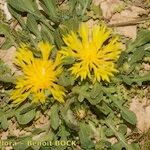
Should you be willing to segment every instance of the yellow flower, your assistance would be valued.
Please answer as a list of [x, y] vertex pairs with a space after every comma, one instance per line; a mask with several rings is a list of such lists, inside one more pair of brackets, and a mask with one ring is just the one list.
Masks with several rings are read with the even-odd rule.
[[110, 81], [109, 77], [114, 75], [112, 74], [118, 71], [115, 68], [115, 63], [117, 60], [121, 52], [121, 48], [122, 44], [118, 41], [118, 37], [112, 35], [112, 30], [108, 28], [104, 25], [96, 25], [90, 30], [87, 25], [86, 23], [82, 23], [79, 29], [78, 33], [71, 31], [71, 33], [63, 37], [64, 42], [67, 46], [62, 48], [61, 52], [64, 56], [65, 57], [70, 57], [75, 58], [75, 62], [70, 69], [71, 73], [77, 77], [75, 78], [81, 77], [81, 81], [84, 79], [88, 78], [94, 82], [96, 81], [100, 82], [102, 80]]
[[62, 57], [61, 55], [57, 53], [55, 60], [56, 61], [49, 59], [53, 46], [47, 42], [41, 42], [38, 44], [38, 48], [42, 54], [42, 58], [36, 58], [28, 47], [24, 44], [18, 49], [15, 60], [15, 64], [21, 69], [22, 73], [22, 74], [17, 80], [16, 86], [14, 90], [11, 92], [11, 96], [10, 99], [15, 103], [19, 103], [19, 104], [26, 100], [29, 96], [32, 97], [33, 102], [39, 102], [44, 103], [48, 95], [45, 93], [51, 93], [51, 94], [54, 98], [55, 99], [60, 102], [64, 102], [65, 90], [63, 87], [57, 84], [58, 77], [62, 71], [62, 64], [61, 66], [62, 61]]

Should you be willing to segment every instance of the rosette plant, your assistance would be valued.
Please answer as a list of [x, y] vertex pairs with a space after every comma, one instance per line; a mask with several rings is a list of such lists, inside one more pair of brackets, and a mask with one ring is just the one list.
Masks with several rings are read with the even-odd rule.
[[[72, 150], [80, 149], [87, 150], [102, 150], [108, 149], [117, 150], [121, 149], [138, 150], [140, 145], [131, 137], [133, 129], [136, 129], [136, 116], [129, 108], [130, 101], [133, 95], [132, 91], [144, 85], [147, 86], [147, 83], [150, 79], [149, 73], [141, 76], [140, 71], [143, 61], [149, 61], [149, 41], [150, 31], [145, 31], [141, 32], [135, 41], [127, 45], [127, 49], [123, 49], [123, 44], [126, 44], [122, 37], [114, 33], [113, 28], [111, 28], [99, 17], [101, 13], [98, 6], [95, 6], [91, 0], [23, 0], [7, 0], [8, 8], [12, 16], [11, 22], [1, 22], [0, 27], [0, 34], [5, 40], [0, 47], [7, 50], [11, 45], [16, 47], [15, 57], [13, 62], [19, 73], [14, 73], [7, 70], [4, 64], [0, 62], [0, 80], [2, 84], [1, 97], [2, 99], [0, 109], [0, 126], [1, 130], [8, 131], [8, 139], [17, 142], [12, 146], [14, 150], [25, 149], [50, 149], [63, 150], [67, 149]], [[16, 124], [16, 128], [20, 131], [17, 137], [12, 134], [9, 122]], [[52, 145], [28, 145], [28, 141], [37, 142], [52, 142]], [[56, 145], [55, 141], [76, 141], [71, 145]], [[92, 19], [95, 25], [89, 26], [89, 19]], [[12, 27], [8, 26], [12, 22]], [[113, 137], [115, 142], [111, 142]], [[130, 127], [131, 131], [126, 130]], [[24, 134], [20, 134], [22, 130]]]

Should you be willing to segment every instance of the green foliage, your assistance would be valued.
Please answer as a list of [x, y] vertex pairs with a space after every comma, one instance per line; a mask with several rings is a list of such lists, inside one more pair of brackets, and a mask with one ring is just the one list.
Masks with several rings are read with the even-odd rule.
[[9, 65], [6, 65], [0, 58], [0, 82], [4, 82], [7, 83], [5, 82], [10, 83], [14, 83], [15, 81], [15, 77], [12, 75], [11, 70], [8, 66]]
[[51, 108], [51, 114], [50, 112], [51, 122], [51, 126], [55, 131], [59, 126], [59, 121], [60, 121], [58, 113], [58, 108], [57, 104], [54, 104]]
[[141, 83], [149, 82], [150, 80], [150, 73], [148, 72], [144, 73], [144, 74], [139, 72], [142, 72], [142, 63], [145, 62], [149, 62], [150, 45], [150, 37], [149, 39], [150, 31], [148, 30], [142, 30], [144, 31], [140, 31], [137, 38], [134, 42], [130, 43], [129, 44], [127, 49], [126, 52], [123, 53], [119, 60], [118, 65], [121, 66], [120, 69], [122, 73], [120, 76], [124, 82], [128, 85], [131, 85], [135, 83], [139, 85], [140, 86], [143, 84]]
[[16, 113], [16, 117], [19, 124], [24, 125], [25, 125], [29, 123], [34, 119], [35, 115], [35, 109], [31, 110], [24, 114], [20, 115], [20, 112]]
[[15, 45], [15, 40], [14, 36], [13, 36], [10, 28], [9, 25], [5, 24], [4, 22], [0, 21], [0, 35], [5, 35], [5, 40], [0, 46], [1, 49], [6, 49], [10, 48], [10, 47]]
[[4, 113], [4, 112], [1, 111], [0, 113], [1, 115], [0, 120], [2, 129], [6, 130], [8, 128], [8, 124], [7, 117]]
[[81, 143], [81, 147], [87, 150], [92, 150], [94, 147], [94, 143], [91, 141], [90, 136], [90, 128], [88, 127], [89, 126], [84, 123], [81, 123], [79, 126], [80, 130], [79, 131], [79, 136]]
[[[124, 148], [128, 150], [139, 150], [139, 147], [137, 143], [133, 143], [129, 144], [127, 128], [131, 127], [136, 128], [137, 121], [136, 116], [129, 108], [129, 102], [131, 97], [129, 96], [130, 90], [136, 86], [143, 86], [150, 82], [150, 73], [141, 74], [143, 62], [149, 62], [150, 52], [150, 31], [144, 30], [139, 33], [137, 39], [133, 42], [129, 43], [127, 50], [122, 53], [117, 65], [118, 65], [119, 72], [116, 76], [111, 78], [111, 82], [109, 83], [102, 82], [93, 84], [87, 80], [82, 82], [79, 81], [73, 77], [67, 69], [68, 65], [73, 64], [75, 60], [67, 57], [64, 62], [64, 71], [58, 79], [58, 83], [66, 88], [68, 92], [64, 104], [59, 104], [49, 97], [45, 105], [40, 104], [38, 105], [26, 103], [16, 106], [11, 103], [10, 104], [8, 95], [15, 82], [15, 78], [11, 75], [11, 70], [0, 60], [0, 82], [2, 87], [0, 90], [0, 96], [3, 97], [2, 103], [0, 107], [0, 128], [5, 131], [10, 128], [8, 121], [11, 120], [17, 122], [19, 129], [29, 131], [31, 135], [27, 135], [19, 137], [8, 137], [8, 139], [16, 141], [18, 144], [12, 147], [16, 150], [23, 149], [51, 149], [62, 150], [68, 149], [73, 150], [78, 148], [85, 150], [118, 150]], [[59, 48], [63, 45], [62, 34], [66, 34], [71, 30], [76, 30], [81, 21], [86, 21], [91, 18], [95, 19], [99, 18], [100, 12], [99, 8], [93, 5], [91, 0], [69, 0], [62, 5], [61, 6], [60, 1], [52, 0], [40, 0], [38, 5], [35, 0], [7, 0], [9, 9], [12, 15], [18, 22], [21, 28], [12, 30], [6, 23], [0, 22], [0, 35], [5, 36], [5, 43], [0, 47], [5, 49], [13, 45], [18, 45], [22, 42], [29, 43], [36, 48], [38, 40], [47, 40], [54, 44]], [[32, 140], [34, 141], [52, 141], [53, 145], [48, 147], [48, 146], [37, 145], [31, 146], [27, 145], [27, 142]], [[61, 145], [57, 146], [54, 144], [56, 140], [61, 141], [76, 141], [76, 145]], [[42, 116], [47, 117], [46, 120], [41, 127], [34, 126], [36, 121]], [[117, 142], [113, 144], [109, 142], [111, 137], [115, 138]], [[11, 86], [7, 90], [3, 84], [11, 84]], [[26, 20], [22, 18], [26, 16]]]
[[[42, 40], [48, 40], [52, 43], [56, 42], [54, 43], [59, 47], [59, 49], [62, 44], [61, 32], [62, 33], [69, 32], [68, 28], [72, 27], [72, 30], [77, 29], [78, 27], [79, 22], [86, 20], [85, 15], [89, 10], [93, 11], [93, 9], [90, 4], [91, 4], [91, 0], [86, 0], [82, 1], [76, 0], [70, 0], [66, 3], [64, 8], [59, 2], [60, 1], [50, 0], [52, 1], [46, 0], [40, 0], [38, 4], [36, 0], [29, 1], [31, 0], [7, 0], [9, 10], [14, 18], [18, 21], [19, 25], [21, 25], [22, 29], [21, 31], [17, 29], [11, 29], [10, 27], [6, 25], [1, 22], [0, 25], [0, 35], [5, 35], [6, 39], [2, 46], [1, 47], [5, 49], [9, 48], [13, 45], [17, 45], [21, 42], [29, 43], [34, 46], [36, 46], [35, 42]], [[27, 17], [27, 19], [25, 20], [21, 18], [23, 17]]]

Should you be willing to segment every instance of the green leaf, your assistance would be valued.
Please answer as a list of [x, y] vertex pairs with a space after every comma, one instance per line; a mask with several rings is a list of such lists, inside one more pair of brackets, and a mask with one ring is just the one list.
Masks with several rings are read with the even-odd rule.
[[67, 138], [70, 134], [66, 129], [64, 126], [62, 126], [59, 128], [58, 135], [59, 136], [60, 136], [62, 140], [67, 140]]
[[121, 77], [123, 81], [124, 82], [129, 85], [131, 85], [133, 82], [132, 78], [131, 78], [127, 76], [121, 76]]
[[100, 88], [100, 85], [99, 84], [95, 84], [89, 94], [90, 94], [90, 98], [87, 98], [92, 105], [96, 105], [102, 101], [103, 96], [103, 92]]
[[96, 85], [95, 83], [90, 93], [90, 97], [94, 99], [95, 98], [99, 95], [100, 92], [101, 94], [100, 84], [96, 83]]
[[96, 5], [94, 4], [90, 6], [93, 8], [91, 8], [95, 15], [100, 16], [102, 15], [102, 12], [99, 6], [100, 5]]
[[26, 28], [25, 23], [25, 21], [20, 17], [22, 17], [20, 13], [15, 9], [9, 5], [8, 6], [9, 11], [14, 18], [19, 22], [23, 30], [24, 29]]
[[121, 111], [122, 118], [128, 122], [133, 125], [136, 125], [137, 119], [135, 113], [130, 110], [129, 109], [129, 108], [122, 106], [122, 105], [118, 100], [117, 102], [117, 98], [116, 100], [114, 96], [111, 96], [112, 99], [114, 104], [118, 107]]
[[127, 133], [127, 126], [124, 124], [120, 124], [118, 130], [118, 131], [124, 135]]
[[11, 69], [5, 64], [4, 63], [4, 62], [0, 60], [0, 81], [6, 83], [15, 83], [16, 80], [14, 76], [12, 76], [11, 71]]
[[46, 130], [42, 128], [36, 128], [32, 130], [32, 135], [38, 135]]
[[74, 63], [75, 61], [75, 59], [71, 57], [65, 57], [64, 61], [63, 59], [63, 64], [65, 65], [69, 65]]
[[143, 30], [139, 32], [138, 36], [135, 41], [129, 44], [128, 47], [127, 51], [130, 52], [135, 50], [135, 48], [143, 45], [149, 42], [150, 42], [150, 31], [148, 30]]
[[45, 14], [46, 13], [48, 16], [49, 12], [45, 4], [41, 1], [39, 1], [39, 3]]
[[78, 97], [79, 102], [82, 102], [85, 98], [86, 97], [80, 94]]
[[31, 32], [31, 34], [32, 32], [35, 36], [40, 37], [40, 33], [38, 29], [38, 25], [36, 20], [34, 16], [32, 14], [28, 14], [27, 17], [27, 21], [26, 25], [27, 27]]
[[9, 126], [6, 115], [3, 115], [0, 119], [1, 125], [4, 130], [7, 130], [8, 126]]
[[85, 7], [86, 3], [88, 6], [89, 7], [92, 1], [90, 0], [83, 0], [81, 1], [77, 1], [82, 5], [80, 6]]
[[[52, 141], [53, 140], [55, 135], [54, 134], [50, 129], [49, 131], [45, 132], [43, 132], [40, 136], [36, 135], [34, 136], [34, 140], [37, 141]], [[49, 128], [49, 127], [48, 126], [48, 128]]]
[[105, 115], [107, 115], [112, 112], [113, 112], [112, 109], [105, 103], [103, 101], [101, 105], [96, 105], [96, 108]]
[[61, 46], [63, 45], [62, 35], [60, 33], [59, 29], [55, 29], [55, 30], [53, 34], [54, 38], [56, 43], [55, 43], [59, 50], [60, 48], [61, 50]]
[[110, 137], [114, 135], [113, 129], [112, 131], [110, 128], [107, 128], [105, 132], [105, 135], [108, 137]]
[[131, 143], [130, 146], [133, 150], [140, 150], [140, 145], [139, 147], [138, 143]]
[[128, 122], [133, 125], [136, 125], [137, 119], [135, 113], [128, 109], [129, 108], [123, 107], [121, 109], [121, 114], [123, 118], [124, 119]]
[[76, 119], [73, 113], [70, 109], [71, 104], [75, 102], [74, 101], [77, 99], [74, 97], [70, 98], [66, 101], [66, 102], [64, 106], [61, 110], [61, 112], [63, 119], [68, 127], [71, 129], [75, 130], [76, 132], [78, 129], [78, 124]]
[[111, 148], [113, 150], [123, 150], [124, 147], [125, 149], [126, 150], [126, 148], [120, 141], [119, 143], [113, 144]]
[[146, 51], [145, 53], [145, 57], [149, 57], [149, 61], [150, 59], [150, 51]]
[[8, 119], [13, 117], [14, 115], [14, 110], [12, 110], [6, 111], [6, 112], [1, 109], [0, 110], [0, 123], [1, 127], [5, 130], [7, 130], [9, 125], [8, 120]]
[[32, 1], [30, 0], [7, 0], [8, 5], [12, 6], [14, 8], [19, 11], [23, 12], [27, 12], [34, 13], [34, 9], [32, 5]]
[[[75, 86], [72, 88], [72, 92], [75, 94], [78, 94], [78, 100], [83, 100], [86, 98], [86, 99], [90, 99], [90, 96], [88, 90], [89, 89], [88, 84], [86, 84], [79, 86]], [[83, 101], [79, 101], [81, 102]]]
[[65, 121], [69, 128], [73, 129], [74, 130], [78, 130], [78, 123], [73, 113], [69, 108], [66, 113], [65, 112], [65, 116], [64, 114], [63, 117]]
[[37, 107], [39, 106], [35, 104], [30, 104], [24, 108], [20, 111], [20, 115], [22, 115], [36, 108]]
[[1, 45], [0, 46], [1, 51], [2, 50], [6, 50], [13, 46], [14, 44], [15, 43], [8, 38], [5, 38], [5, 42]]
[[47, 8], [48, 8], [50, 14], [51, 13], [55, 18], [56, 16], [56, 2], [54, 0], [48, 1], [50, 0], [42, 0]]
[[79, 133], [80, 143], [81, 141], [81, 147], [86, 150], [92, 150], [94, 148], [94, 144], [90, 138], [90, 130], [88, 125], [84, 123], [81, 123], [79, 127], [80, 128]]
[[106, 150], [104, 149], [108, 150], [111, 149], [111, 143], [105, 140], [101, 139], [100, 141], [96, 143], [96, 150]]
[[118, 108], [121, 110], [121, 114], [123, 118], [124, 119], [128, 122], [133, 125], [137, 125], [136, 124], [137, 121], [136, 116], [132, 111], [125, 107], [123, 107], [121, 103], [120, 104], [120, 100], [119, 102], [118, 99], [114, 96], [109, 93], [106, 88], [102, 88], [102, 89], [112, 101], [116, 106]]
[[150, 42], [150, 31], [148, 30], [143, 30], [141, 31], [140, 31], [138, 36], [135, 42], [137, 46], [140, 46]]
[[75, 80], [70, 74], [68, 71], [64, 71], [60, 76], [58, 80], [58, 83], [63, 86], [65, 87], [70, 86], [74, 84]]
[[73, 12], [77, 3], [78, 0], [69, 0], [70, 11]]
[[[64, 128], [66, 127], [62, 126], [59, 128], [59, 130], [57, 134], [60, 138], [58, 139], [61, 141], [67, 141], [67, 137], [71, 134]], [[67, 144], [63, 145], [64, 146], [61, 145], [57, 146], [57, 149], [60, 150], [66, 150], [67, 146], [68, 148]]]
[[36, 19], [40, 19], [44, 18], [47, 19], [43, 16], [45, 15], [42, 15], [41, 10], [39, 7], [39, 0], [37, 1], [38, 0], [33, 0], [31, 1], [32, 5], [32, 6], [34, 10], [34, 17], [35, 15]]
[[[107, 119], [106, 121], [105, 119], [105, 124], [112, 130], [119, 141], [119, 143], [118, 144], [114, 144], [112, 148], [112, 149], [117, 150], [121, 148], [122, 150], [123, 147], [127, 149], [128, 150], [135, 150], [129, 145], [128, 144], [126, 140], [124, 135], [116, 130], [116, 128], [113, 123], [112, 121]], [[114, 147], [116, 148], [113, 148]]]
[[98, 127], [97, 126], [94, 122], [89, 120], [88, 125], [91, 131], [91, 133], [95, 135], [95, 137], [99, 139], [103, 137], [100, 135], [101, 131], [101, 129], [102, 128]]
[[6, 24], [0, 21], [0, 36], [2, 34], [3, 35], [8, 39], [10, 40], [10, 43], [15, 43], [14, 38], [12, 35], [12, 33], [10, 27]]
[[117, 64], [118, 68], [122, 66], [126, 60], [128, 55], [127, 52], [123, 51], [124, 52], [121, 52], [120, 56], [117, 62]]
[[2, 22], [0, 22], [0, 34], [4, 34], [5, 36], [5, 34], [9, 35], [10, 29], [8, 25]]
[[134, 63], [138, 62], [142, 60], [145, 54], [144, 50], [141, 46], [140, 48], [137, 48], [133, 53], [132, 57], [130, 59], [129, 64], [132, 65]]
[[71, 17], [67, 19], [64, 19], [63, 23], [62, 21], [63, 25], [61, 26], [60, 27], [60, 31], [62, 35], [66, 35], [67, 34], [71, 32], [69, 31], [75, 31], [75, 33], [78, 29], [80, 23], [77, 17], [72, 17], [74, 18]]
[[[87, 96], [85, 97], [92, 105], [96, 105], [100, 103], [101, 102], [103, 97], [103, 93], [99, 93], [99, 95], [94, 98], [91, 98], [89, 95], [91, 94], [87, 94]], [[79, 96], [80, 96], [80, 95], [79, 94]]]
[[7, 66], [9, 65], [6, 65], [0, 58], [0, 76], [2, 76], [4, 74], [10, 74], [11, 73], [11, 69]]
[[89, 9], [91, 2], [91, 0], [81, 0], [83, 1], [78, 1], [81, 5], [82, 6], [82, 10], [81, 15], [82, 17], [84, 15], [88, 7]]
[[132, 111], [127, 108], [122, 106], [122, 102], [121, 104], [120, 101], [118, 101], [117, 97], [114, 96], [109, 93], [106, 88], [102, 88], [102, 91], [103, 89], [104, 93], [106, 93], [106, 94], [112, 101], [116, 106], [118, 108], [121, 110], [121, 114], [123, 118], [124, 119], [128, 122], [133, 125], [136, 125], [137, 119], [136, 121], [136, 116]]
[[35, 109], [33, 109], [31, 110], [26, 113], [21, 115], [20, 112], [20, 111], [16, 113], [16, 117], [19, 124], [24, 125], [28, 124], [29, 123], [35, 118], [36, 113]]
[[55, 104], [51, 107], [50, 114], [51, 112], [50, 116], [51, 118], [50, 119], [51, 127], [55, 130], [57, 130], [58, 126], [59, 128], [60, 122], [59, 116], [58, 112], [59, 114], [58, 106], [59, 105]]
[[60, 22], [59, 21], [57, 14], [56, 7], [57, 9], [56, 4], [57, 3], [53, 0], [43, 0], [41, 1], [45, 4], [45, 8], [46, 7], [48, 11], [45, 12], [48, 12], [48, 15], [50, 19], [56, 23]]
[[8, 74], [5, 74], [0, 76], [0, 81], [6, 83], [11, 83], [15, 84], [16, 82], [16, 78]]
[[136, 83], [140, 86], [141, 86], [143, 82], [150, 81], [150, 74], [149, 73], [143, 76], [136, 76], [132, 77], [128, 76], [124, 76], [122, 75], [121, 77], [123, 81], [124, 82], [129, 85], [133, 85], [131, 84]]
[[48, 41], [52, 43], [53, 45], [54, 43], [54, 38], [51, 32], [52, 32], [46, 25], [42, 24], [41, 25], [41, 36], [43, 40], [44, 41]]

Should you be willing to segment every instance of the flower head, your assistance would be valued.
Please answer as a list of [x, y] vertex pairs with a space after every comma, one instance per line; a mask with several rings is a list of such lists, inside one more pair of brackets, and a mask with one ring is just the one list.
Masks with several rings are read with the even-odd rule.
[[63, 98], [65, 94], [65, 91], [63, 87], [57, 84], [58, 77], [62, 71], [62, 65], [61, 67], [62, 58], [60, 54], [56, 55], [55, 61], [49, 59], [53, 46], [50, 43], [46, 42], [41, 42], [37, 45], [40, 52], [41, 52], [42, 58], [36, 58], [28, 47], [24, 44], [18, 49], [15, 60], [15, 64], [21, 69], [22, 73], [23, 74], [19, 77], [18, 77], [15, 89], [12, 91], [10, 99], [15, 103], [20, 103], [24, 101], [27, 97], [31, 96], [34, 103], [35, 102], [41, 102], [41, 103], [45, 102], [47, 95], [46, 97], [46, 92], [51, 94], [54, 98], [55, 99], [60, 102], [64, 102]]
[[63, 38], [64, 41], [67, 46], [62, 48], [62, 49], [61, 53], [66, 57], [70, 57], [75, 58], [75, 62], [70, 69], [71, 73], [77, 77], [75, 78], [81, 77], [81, 80], [86, 79], [87, 77], [93, 81], [93, 82], [97, 81], [100, 82], [101, 80], [105, 80], [109, 82], [109, 76], [113, 76], [113, 73], [117, 72], [116, 68], [115, 70], [115, 63], [117, 60], [121, 51], [121, 47], [122, 43], [118, 42], [118, 37], [116, 36], [112, 36], [112, 30], [108, 28], [104, 25], [96, 25], [90, 30], [87, 25], [88, 24], [82, 23], [79, 29], [78, 33], [72, 32], [74, 31], [71, 32]]

